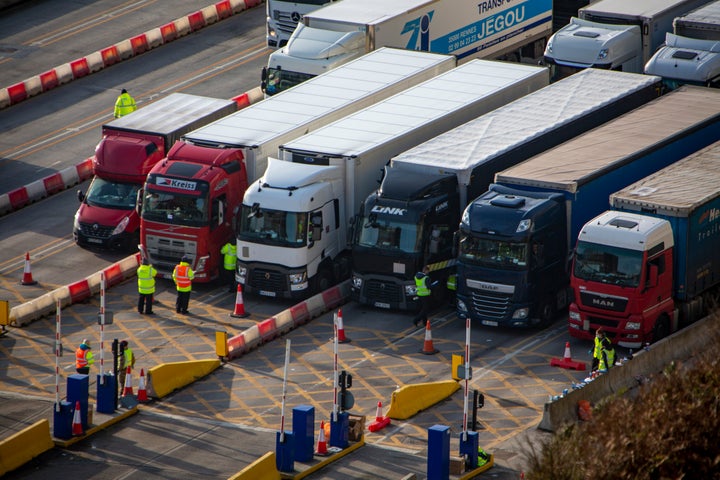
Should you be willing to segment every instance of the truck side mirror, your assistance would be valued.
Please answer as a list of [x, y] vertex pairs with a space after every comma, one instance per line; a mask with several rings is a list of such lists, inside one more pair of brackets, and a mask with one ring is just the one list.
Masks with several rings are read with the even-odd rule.
[[144, 195], [144, 191], [143, 189], [139, 189], [137, 193], [136, 198], [135, 208], [138, 215], [140, 216], [142, 211], [142, 207]]
[[262, 68], [261, 73], [261, 82], [260, 86], [262, 91], [265, 92], [267, 83], [267, 68], [266, 66]]
[[648, 288], [653, 288], [657, 286], [658, 285], [658, 281], [659, 269], [657, 265], [650, 265], [649, 270], [648, 284]]
[[456, 231], [453, 234], [452, 255], [453, 258], [457, 258], [457, 257], [459, 250], [459, 246], [458, 248], [459, 242], [459, 233], [460, 232]]
[[79, 202], [82, 202], [84, 200], [85, 196], [82, 190], [77, 190], [77, 198]]

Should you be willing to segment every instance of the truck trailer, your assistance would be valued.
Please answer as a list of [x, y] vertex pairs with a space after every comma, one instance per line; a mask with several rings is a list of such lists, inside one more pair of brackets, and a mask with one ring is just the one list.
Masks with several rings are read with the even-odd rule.
[[572, 283], [575, 299], [570, 308], [569, 326], [571, 335], [589, 339], [600, 326], [615, 343], [628, 348], [637, 348], [660, 339], [702, 317], [718, 305], [718, 286], [720, 279], [720, 187], [717, 174], [720, 170], [720, 143], [717, 142], [609, 196], [611, 209], [585, 224], [579, 236], [573, 267]]
[[674, 32], [666, 35], [665, 45], [659, 49], [645, 65], [645, 73], [661, 76], [666, 87], [670, 89], [674, 89], [683, 84], [692, 84], [716, 88], [720, 87], [720, 0], [716, 1], [692, 11], [674, 20], [673, 25]]
[[608, 208], [608, 198], [610, 194], [720, 139], [720, 91], [687, 85], [496, 175], [494, 186], [467, 207], [460, 229], [458, 264], [458, 310], [481, 324], [491, 326], [522, 327], [546, 324], [569, 303], [570, 269], [573, 245], [583, 224]]
[[644, 66], [665, 40], [665, 34], [672, 31], [674, 19], [679, 16], [707, 3], [709, 0], [647, 0], [639, 1], [617, 0], [599, 0], [579, 9], [578, 18], [573, 17], [569, 24], [552, 35], [545, 49], [544, 60], [551, 68], [553, 81], [589, 67], [624, 71], [634, 73], [643, 73]]
[[541, 59], [545, 44], [552, 32], [552, 0], [540, 0], [509, 2], [478, 2], [471, 0], [342, 0], [305, 15], [285, 47], [272, 53], [262, 73], [261, 87], [267, 95], [275, 94], [359, 56], [383, 46], [455, 55], [460, 63], [474, 58], [512, 60], [530, 59], [534, 65]]
[[[281, 146], [278, 160], [272, 160], [263, 176], [247, 190], [243, 203], [242, 219], [238, 235], [238, 281], [246, 291], [274, 297], [300, 298], [324, 290], [336, 282], [349, 277], [352, 222], [366, 196], [377, 187], [384, 167], [393, 156], [434, 136], [548, 84], [549, 80], [547, 69], [533, 66], [476, 60], [441, 75]], [[397, 248], [407, 248], [404, 244], [397, 243]], [[398, 235], [398, 242], [405, 240]]]
[[173, 145], [184, 134], [236, 111], [238, 105], [232, 101], [179, 93], [174, 93], [143, 107], [130, 114], [114, 120], [102, 126], [102, 138], [96, 147], [92, 161], [94, 177], [86, 193], [78, 191], [79, 207], [74, 217], [73, 238], [78, 245], [136, 251], [140, 238], [140, 218], [136, 210], [137, 196], [151, 168], [167, 155]]
[[462, 214], [469, 201], [486, 191], [496, 173], [647, 102], [656, 97], [660, 78], [642, 75], [589, 69], [508, 104], [432, 139], [393, 158], [380, 189], [369, 197], [359, 220], [359, 225], [399, 225], [415, 235], [411, 248], [401, 254], [395, 249], [363, 239], [364, 231], [357, 231], [353, 251], [352, 296], [360, 302], [382, 308], [411, 310], [417, 307], [413, 274], [429, 264], [433, 279], [443, 280], [455, 271], [456, 258], [453, 251], [454, 239]]
[[[170, 151], [166, 161], [158, 164], [147, 184], [141, 219], [141, 243], [160, 276], [169, 276], [182, 256], [192, 258], [197, 282], [207, 282], [218, 276], [222, 263], [220, 247], [229, 241], [235, 241], [235, 222], [246, 187], [265, 171], [268, 155], [275, 155], [281, 144], [361, 109], [453, 68], [456, 62], [453, 56], [386, 48], [374, 51], [339, 68], [306, 82], [300, 87], [254, 104], [184, 135]], [[198, 182], [198, 172], [210, 172], [214, 175], [220, 175], [219, 169], [227, 172], [226, 182], [232, 181], [231, 190], [223, 200], [215, 190], [203, 191], [209, 185]], [[203, 213], [200, 218], [186, 218], [173, 214], [168, 208], [184, 208], [190, 197], [195, 201], [208, 195], [215, 196], [206, 198], [201, 205]], [[156, 202], [151, 193], [161, 187], [157, 182], [164, 182], [166, 201]], [[224, 167], [212, 169], [212, 165]]]

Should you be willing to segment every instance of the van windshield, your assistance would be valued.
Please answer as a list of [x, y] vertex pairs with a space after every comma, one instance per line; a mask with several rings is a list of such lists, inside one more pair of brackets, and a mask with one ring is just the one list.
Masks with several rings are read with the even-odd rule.
[[131, 210], [135, 208], [137, 195], [140, 185], [127, 183], [113, 182], [96, 177], [95, 176], [86, 194], [86, 201], [89, 205], [97, 207], [114, 209]]

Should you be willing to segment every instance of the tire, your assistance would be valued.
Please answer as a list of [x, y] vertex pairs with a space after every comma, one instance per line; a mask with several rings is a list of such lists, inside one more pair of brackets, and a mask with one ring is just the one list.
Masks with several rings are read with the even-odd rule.
[[313, 291], [315, 295], [322, 292], [333, 286], [333, 276], [331, 272], [327, 269], [321, 269], [318, 273], [315, 279]]
[[667, 316], [664, 315], [658, 318], [653, 329], [653, 335], [652, 342], [654, 343], [666, 337], [670, 334], [670, 324], [669, 320]]
[[538, 311], [538, 315], [539, 321], [538, 326], [543, 327], [547, 326], [552, 322], [554, 318], [556, 313], [553, 300], [546, 299], [541, 303]]

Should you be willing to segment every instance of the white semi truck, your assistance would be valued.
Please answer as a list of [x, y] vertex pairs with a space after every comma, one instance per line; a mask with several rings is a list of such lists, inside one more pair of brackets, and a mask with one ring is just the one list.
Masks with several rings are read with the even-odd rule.
[[661, 76], [667, 88], [673, 89], [683, 84], [692, 84], [720, 88], [720, 0], [717, 0], [675, 19], [673, 23], [674, 32], [666, 35], [665, 45], [657, 51], [645, 66], [645, 73]]
[[673, 19], [707, 3], [709, 0], [646, 0], [640, 1], [618, 0], [599, 0], [579, 10], [578, 18], [573, 17], [568, 25], [556, 32], [550, 39], [545, 50], [544, 61], [552, 68], [552, 80], [563, 78], [585, 68], [591, 67], [637, 73], [642, 73], [646, 63], [665, 40], [665, 34], [672, 31]]
[[[350, 275], [350, 247], [353, 220], [365, 198], [377, 188], [384, 168], [392, 157], [439, 134], [547, 85], [550, 78], [546, 68], [511, 63], [475, 60], [281, 146], [278, 159], [271, 159], [264, 175], [247, 189], [243, 203], [238, 239], [238, 281], [246, 291], [272, 297], [301, 298], [325, 289]], [[399, 249], [401, 237], [398, 233], [395, 239]]]
[[385, 46], [455, 55], [460, 63], [475, 58], [512, 60], [531, 59], [533, 64], [540, 60], [547, 40], [552, 32], [552, 0], [542, 0], [503, 2], [479, 2], [470, 0], [342, 0], [305, 15], [285, 47], [272, 53], [263, 71], [261, 86], [266, 95], [272, 95], [375, 49]]
[[271, 48], [283, 47], [287, 43], [290, 36], [305, 15], [336, 0], [265, 0], [266, 8], [266, 36], [267, 46]]

